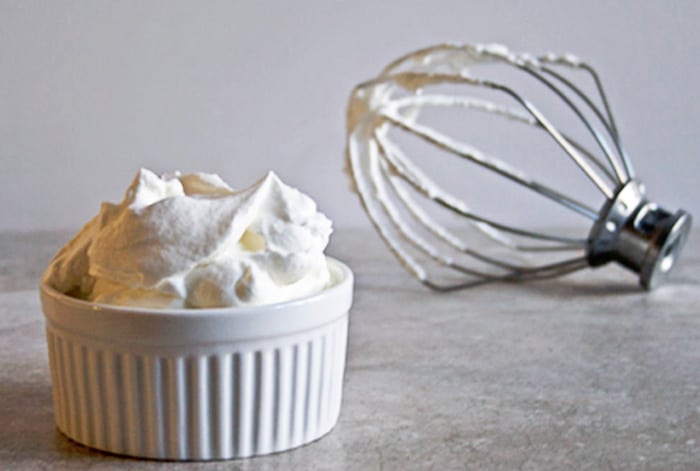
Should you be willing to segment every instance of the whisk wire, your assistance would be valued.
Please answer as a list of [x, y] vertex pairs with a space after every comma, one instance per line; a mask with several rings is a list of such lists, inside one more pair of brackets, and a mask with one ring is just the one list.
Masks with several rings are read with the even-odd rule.
[[[445, 266], [461, 273], [474, 276], [488, 282], [497, 281], [515, 281], [521, 278], [542, 279], [554, 276], [559, 276], [572, 270], [578, 269], [581, 265], [586, 263], [586, 258], [582, 256], [563, 261], [532, 267], [518, 266], [480, 255], [466, 248], [462, 248], [461, 252], [474, 257], [489, 264], [508, 269], [508, 272], [501, 274], [495, 274], [473, 269], [456, 262], [450, 257], [443, 254], [427, 241], [415, 232], [403, 219], [398, 209], [391, 201], [385, 183], [385, 179], [393, 189], [397, 188], [389, 175], [388, 169], [384, 167], [383, 172], [377, 167], [389, 165], [386, 160], [379, 160], [375, 158], [370, 160], [370, 179], [374, 185], [377, 200], [383, 208], [385, 213], [401, 236], [421, 252]], [[427, 276], [424, 281], [443, 290], [454, 288], [451, 284], [438, 285]], [[379, 155], [385, 155], [380, 143], [378, 147]], [[411, 214], [417, 216], [416, 212], [410, 210], [411, 206], [407, 206]], [[427, 223], [426, 219], [422, 218], [418, 222]], [[462, 286], [461, 282], [455, 286]]]
[[[410, 171], [406, 171], [406, 165], [410, 160], [406, 158], [397, 158], [393, 151], [399, 148], [394, 144], [389, 144], [385, 137], [379, 133], [375, 132], [374, 137], [381, 153], [390, 159], [397, 174], [401, 177], [416, 190], [440, 205], [453, 212], [477, 222], [483, 223], [494, 228], [514, 234], [540, 240], [559, 242], [584, 246], [587, 240], [583, 239], [560, 236], [522, 229], [495, 221], [471, 212], [462, 201], [445, 191], [435, 184], [424, 174], [414, 167]], [[387, 148], [392, 149], [387, 152]]]
[[598, 174], [593, 169], [572, 144], [566, 139], [562, 135], [547, 119], [536, 107], [511, 88], [494, 82], [489, 81], [487, 86], [496, 89], [501, 90], [513, 97], [517, 101], [538, 121], [547, 132], [560, 146], [603, 194], [609, 199], [614, 196], [614, 192]]
[[618, 183], [616, 176], [605, 166], [605, 164], [590, 151], [581, 144], [566, 134], [562, 133], [562, 136], [573, 146], [586, 158], [608, 179], [610, 183], [617, 185]]
[[[616, 174], [619, 182], [623, 183], [629, 179], [620, 166], [615, 156], [606, 141], [598, 131], [584, 115], [580, 108], [576, 106], [566, 94], [557, 86], [538, 72], [530, 65], [521, 65], [518, 67], [531, 75], [541, 82], [557, 95], [574, 113], [589, 132], [592, 135]], [[607, 122], [603, 121], [605, 127]], [[591, 107], [595, 110], [595, 106]], [[574, 92], [576, 91], [574, 86]], [[590, 104], [590, 100], [587, 102]]]
[[[607, 119], [598, 107], [593, 102], [581, 89], [568, 79], [554, 70], [543, 66], [541, 70], [550, 75], [574, 92], [577, 97], [582, 100], [593, 113], [603, 126], [611, 138], [618, 155], [622, 161], [624, 150], [620, 142], [617, 130], [612, 126], [611, 115], [609, 109], [607, 111]], [[625, 165], [620, 168], [618, 163], [614, 160], [609, 160], [612, 166], [616, 169], [616, 173], [618, 177], [619, 183], [624, 183], [631, 178]]]
[[[393, 109], [398, 110], [415, 107], [422, 108], [430, 106], [445, 107], [455, 106], [479, 112], [483, 112], [502, 117], [513, 121], [531, 125], [540, 129], [545, 130], [532, 116], [515, 108], [472, 97], [458, 96], [449, 96], [438, 94], [420, 94], [399, 98], [393, 102]], [[592, 163], [614, 184], [618, 183], [616, 178], [600, 159], [582, 145], [563, 132], [562, 136]], [[507, 166], [502, 161], [501, 166]]]
[[399, 127], [429, 142], [446, 151], [477, 164], [530, 189], [590, 219], [595, 220], [598, 212], [584, 204], [553, 189], [532, 179], [504, 162], [492, 156], [488, 156], [474, 147], [455, 141], [449, 137], [427, 126], [422, 125], [416, 122], [411, 122], [395, 114], [385, 111], [380, 114], [388, 120]]

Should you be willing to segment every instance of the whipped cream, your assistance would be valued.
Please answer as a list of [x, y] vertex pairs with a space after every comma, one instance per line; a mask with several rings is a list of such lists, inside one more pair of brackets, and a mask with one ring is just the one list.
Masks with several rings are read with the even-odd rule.
[[198, 308], [266, 304], [289, 300], [319, 292], [329, 284], [330, 277], [324, 253], [331, 231], [331, 221], [320, 212], [311, 198], [286, 185], [272, 171], [248, 189], [234, 192], [218, 175], [202, 173], [168, 175], [161, 177], [146, 169], [141, 169], [127, 190], [123, 201], [119, 204], [103, 203], [100, 212], [55, 256], [43, 277], [49, 285], [66, 294], [101, 303], [149, 307], [179, 307]]

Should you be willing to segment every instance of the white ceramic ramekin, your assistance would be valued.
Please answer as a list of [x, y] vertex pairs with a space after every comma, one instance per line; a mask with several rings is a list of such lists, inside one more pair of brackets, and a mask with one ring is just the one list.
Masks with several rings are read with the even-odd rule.
[[311, 442], [329, 432], [337, 422], [340, 410], [347, 338], [348, 313], [352, 300], [353, 275], [347, 266], [329, 258], [334, 284], [319, 294], [288, 302], [264, 306], [209, 309], [146, 309], [109, 306], [82, 301], [57, 292], [45, 284], [41, 286], [41, 299], [45, 317], [56, 424], [66, 436], [84, 445], [109, 452], [140, 457], [176, 460], [203, 460], [236, 458], [279, 452]]

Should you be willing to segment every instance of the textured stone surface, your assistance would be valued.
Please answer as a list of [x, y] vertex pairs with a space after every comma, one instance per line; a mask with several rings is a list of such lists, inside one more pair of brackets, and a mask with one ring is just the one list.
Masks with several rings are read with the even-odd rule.
[[343, 406], [339, 423], [329, 435], [308, 446], [285, 453], [241, 461], [205, 463], [163, 463], [122, 458], [93, 451], [71, 442], [54, 429], [42, 316], [35, 285], [51, 254], [67, 239], [68, 233], [0, 234], [0, 417], [0, 469], [116, 469], [319, 469], [697, 469], [700, 464], [700, 236], [695, 232], [669, 285], [651, 294], [638, 291], [635, 278], [614, 267], [588, 271], [553, 281], [523, 285], [493, 285], [445, 295], [428, 292], [401, 270], [372, 231], [338, 231], [329, 252], [349, 263], [356, 273], [356, 298], [351, 314], [350, 336]]

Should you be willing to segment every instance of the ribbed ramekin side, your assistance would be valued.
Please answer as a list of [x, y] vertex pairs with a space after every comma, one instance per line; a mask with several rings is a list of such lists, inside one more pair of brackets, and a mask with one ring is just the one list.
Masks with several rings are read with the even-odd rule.
[[131, 351], [116, 344], [104, 346], [63, 333], [49, 325], [47, 335], [56, 423], [60, 430], [73, 440], [91, 447], [115, 453], [141, 457], [188, 460], [223, 459], [258, 455], [281, 451], [313, 441], [328, 432], [336, 423], [340, 410], [347, 335], [347, 315], [336, 321], [303, 334], [236, 345], [219, 345], [214, 349], [205, 347], [185, 349], [181, 352]]

